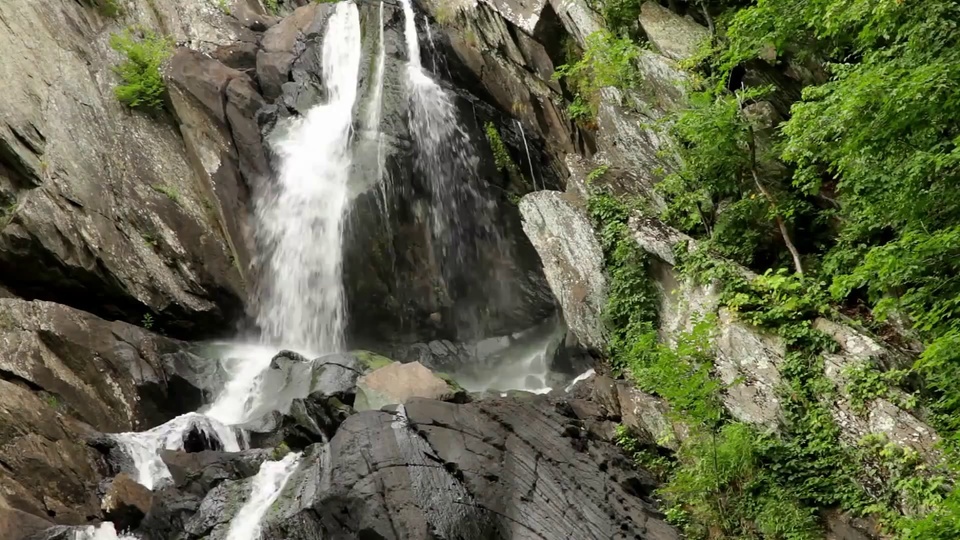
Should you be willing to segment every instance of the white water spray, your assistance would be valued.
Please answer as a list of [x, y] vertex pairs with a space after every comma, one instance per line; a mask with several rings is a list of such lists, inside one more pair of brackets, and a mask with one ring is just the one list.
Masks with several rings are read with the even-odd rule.
[[258, 229], [265, 283], [257, 319], [267, 341], [312, 354], [335, 351], [342, 348], [345, 319], [341, 239], [351, 163], [350, 140], [353, 107], [356, 100], [361, 51], [359, 15], [355, 3], [338, 3], [328, 22], [322, 50], [322, 63], [327, 102], [313, 107], [304, 117], [292, 120], [273, 146], [281, 162], [279, 178], [274, 190], [263, 197], [257, 207]]
[[187, 413], [171, 420], [166, 423], [144, 432], [116, 433], [113, 437], [131, 458], [137, 471], [137, 482], [152, 490], [162, 480], [171, 476], [159, 454], [163, 450], [182, 450], [184, 446], [184, 436], [190, 431], [196, 429], [209, 439], [219, 440], [225, 451], [239, 451], [241, 447], [235, 431], [221, 423], [204, 415], [196, 413]]
[[262, 463], [258, 473], [252, 481], [250, 496], [231, 521], [226, 540], [256, 540], [260, 538], [261, 521], [269, 508], [279, 496], [282, 490], [296, 469], [301, 455], [300, 453], [290, 453], [279, 461], [269, 461]]

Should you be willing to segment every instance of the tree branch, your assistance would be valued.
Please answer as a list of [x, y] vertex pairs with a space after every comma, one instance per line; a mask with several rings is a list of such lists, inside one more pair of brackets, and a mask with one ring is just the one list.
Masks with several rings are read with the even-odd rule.
[[[765, 188], [760, 179], [757, 170], [758, 168], [755, 133], [751, 124], [745, 119], [749, 137], [748, 142], [751, 163], [750, 170], [754, 181], [758, 189], [768, 202], [773, 208], [776, 216], [776, 221], [781, 235], [786, 246], [792, 257], [796, 273], [803, 277], [803, 268], [800, 255], [791, 238], [785, 223], [777, 210], [776, 200], [769, 191]], [[742, 116], [743, 108], [743, 104], [738, 94], [737, 96], [738, 108]]]

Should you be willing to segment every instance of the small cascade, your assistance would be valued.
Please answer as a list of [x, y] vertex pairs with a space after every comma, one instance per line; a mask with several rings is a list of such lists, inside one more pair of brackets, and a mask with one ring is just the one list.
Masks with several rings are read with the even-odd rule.
[[537, 185], [537, 181], [529, 148], [527, 139], [526, 139], [522, 123], [517, 118], [516, 122], [519, 128], [521, 136], [523, 140], [526, 153], [527, 159], [530, 169], [531, 181], [535, 190], [538, 189]]
[[470, 138], [460, 119], [450, 93], [437, 83], [423, 67], [415, 16], [411, 0], [401, 0], [405, 18], [405, 37], [408, 49], [407, 84], [410, 102], [409, 119], [410, 131], [416, 144], [415, 169], [425, 181], [431, 197], [429, 212], [433, 251], [447, 295], [456, 290], [462, 291], [466, 283], [483, 305], [456, 306], [458, 324], [469, 333], [476, 329], [485, 309], [500, 302], [508, 293], [508, 281], [495, 274], [499, 271], [498, 263], [510, 260], [510, 248], [503, 239], [497, 218], [495, 202], [481, 191], [477, 174], [479, 159], [475, 154]]
[[235, 430], [207, 416], [197, 413], [187, 413], [171, 420], [164, 424], [143, 432], [130, 432], [116, 434], [112, 436], [132, 459], [137, 472], [137, 482], [152, 490], [162, 479], [170, 478], [170, 473], [160, 457], [160, 452], [165, 449], [170, 450], [183, 450], [185, 446], [185, 438], [193, 431], [210, 441], [218, 441], [225, 451], [239, 451], [241, 446]]
[[270, 191], [260, 196], [256, 208], [261, 262], [264, 274], [257, 320], [266, 342], [277, 343], [310, 354], [336, 351], [342, 349], [345, 312], [342, 278], [342, 231], [352, 157], [350, 151], [353, 106], [356, 100], [361, 52], [361, 37], [358, 9], [354, 3], [337, 3], [328, 21], [322, 49], [322, 63], [327, 102], [314, 107], [303, 117], [292, 120], [274, 141], [273, 148], [281, 162], [279, 178]]
[[87, 526], [80, 530], [73, 532], [73, 540], [139, 540], [136, 536], [124, 534], [118, 534], [113, 523], [109, 522], [105, 522], [97, 526]]
[[231, 521], [226, 540], [257, 540], [261, 537], [260, 532], [262, 519], [272, 504], [276, 501], [284, 487], [297, 468], [301, 453], [290, 453], [279, 461], [267, 461], [261, 464], [259, 471], [252, 481], [250, 495], [246, 502], [239, 510]]
[[392, 195], [390, 181], [385, 175], [384, 135], [381, 128], [383, 102], [383, 87], [386, 61], [384, 27], [384, 6], [381, 0], [379, 7], [379, 29], [376, 62], [371, 85], [373, 90], [369, 101], [365, 123], [366, 143], [375, 145], [376, 157], [376, 166], [375, 170], [378, 194], [377, 201], [387, 229], [387, 237], [393, 237], [390, 222], [390, 216]]

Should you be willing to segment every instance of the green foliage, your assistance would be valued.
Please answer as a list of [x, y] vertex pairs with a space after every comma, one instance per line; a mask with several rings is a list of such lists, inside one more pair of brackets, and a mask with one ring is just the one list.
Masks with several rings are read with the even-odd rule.
[[660, 454], [656, 449], [642, 444], [630, 431], [626, 426], [617, 425], [615, 435], [615, 443], [629, 455], [637, 466], [653, 473], [662, 482], [668, 478], [673, 468], [673, 461], [668, 457]]
[[635, 62], [641, 50], [628, 37], [618, 37], [606, 30], [600, 30], [587, 36], [585, 50], [578, 61], [558, 66], [553, 76], [555, 80], [565, 79], [577, 96], [568, 112], [573, 119], [586, 119], [595, 116], [599, 100], [599, 89], [606, 87], [614, 87], [625, 90], [635, 88], [641, 79]]
[[485, 126], [485, 133], [488, 143], [493, 154], [497, 170], [502, 172], [507, 171], [516, 171], [516, 166], [511, 157], [509, 152], [500, 135], [495, 125], [491, 122], [487, 122]]
[[588, 184], [592, 183], [596, 180], [602, 177], [606, 174], [609, 169], [609, 166], [604, 164], [599, 166], [594, 169], [587, 175], [586, 180]]
[[608, 28], [620, 35], [630, 35], [635, 34], [638, 27], [638, 20], [640, 13], [641, 0], [604, 0], [602, 7], [602, 14]]
[[[854, 409], [860, 412], [864, 412], [868, 402], [881, 397], [887, 397], [897, 402], [898, 398], [896, 393], [891, 391], [902, 384], [908, 374], [907, 370], [898, 369], [882, 371], [871, 363], [865, 362], [846, 368], [844, 373], [847, 378], [845, 390]], [[907, 402], [898, 403], [901, 407], [910, 408], [915, 407], [916, 403], [912, 400]]]
[[126, 60], [114, 67], [114, 71], [121, 79], [122, 83], [115, 88], [115, 95], [120, 102], [129, 107], [155, 113], [163, 109], [166, 86], [160, 71], [161, 66], [171, 53], [173, 44], [168, 38], [160, 36], [150, 31], [143, 31], [139, 37], [130, 29], [120, 34], [112, 34], [110, 41], [111, 47], [125, 56]]
[[282, 459], [291, 452], [291, 450], [286, 442], [281, 441], [272, 451], [271, 456], [271, 461], [278, 461]]
[[154, 320], [153, 316], [149, 313], [145, 313], [142, 318], [141, 325], [144, 329], [151, 330], [154, 325]]
[[45, 393], [43, 398], [45, 403], [51, 408], [55, 410], [58, 410], [61, 404], [58, 396], [54, 394], [50, 393]]
[[668, 203], [662, 219], [687, 233], [703, 236], [709, 239], [715, 251], [744, 265], [752, 265], [758, 252], [767, 245], [782, 242], [781, 233], [774, 225], [776, 218], [783, 219], [789, 228], [798, 215], [804, 215], [810, 211], [808, 204], [789, 189], [789, 185], [776, 169], [764, 165], [773, 159], [764, 153], [752, 126], [742, 111], [743, 104], [758, 100], [768, 93], [770, 89], [751, 89], [732, 93], [717, 85], [711, 88], [690, 93], [690, 106], [669, 117], [665, 125], [672, 145], [668, 156], [675, 158], [676, 166], [657, 187]]
[[627, 224], [631, 211], [628, 206], [609, 194], [600, 193], [592, 195], [588, 201], [588, 210], [600, 237], [601, 245], [604, 252], [608, 279], [608, 300], [603, 315], [609, 334], [609, 354], [616, 369], [622, 370], [644, 361], [639, 358], [648, 351], [652, 351], [656, 343], [657, 293], [648, 273], [646, 256], [630, 236]]
[[279, 0], [263, 0], [264, 7], [268, 14], [275, 15], [279, 15], [280, 9]]
[[225, 14], [230, 15], [231, 11], [229, 5], [229, 0], [217, 0], [217, 3], [219, 10]]
[[117, 18], [123, 15], [124, 11], [122, 5], [120, 4], [120, 0], [81, 0], [82, 2], [92, 7], [94, 7], [103, 15], [110, 18]]
[[888, 529], [903, 531], [910, 528], [917, 519], [901, 517], [923, 515], [935, 510], [942, 502], [947, 492], [945, 486], [947, 482], [944, 476], [932, 471], [917, 452], [891, 442], [883, 435], [875, 434], [864, 437], [860, 442], [858, 450], [858, 460], [862, 465], [865, 478], [864, 482], [877, 492], [876, 502], [869, 506], [866, 511], [878, 514], [884, 521]]

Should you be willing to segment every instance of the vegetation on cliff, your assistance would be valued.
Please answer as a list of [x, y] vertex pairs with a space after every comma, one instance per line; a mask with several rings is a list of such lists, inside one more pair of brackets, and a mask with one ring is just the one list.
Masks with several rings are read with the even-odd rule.
[[[700, 381], [695, 391], [682, 386], [710, 371], [710, 354], [695, 345], [712, 326], [708, 319], [670, 348], [656, 343], [647, 287], [633, 274], [643, 266], [631, 240], [608, 232], [624, 225], [626, 208], [611, 215], [609, 195], [592, 203], [611, 274], [611, 314], [624, 305], [636, 306], [633, 317], [611, 317], [610, 358], [641, 386], [664, 397], [693, 432], [672, 461], [664, 491], [672, 517], [693, 535], [714, 538], [819, 538], [819, 512], [830, 507], [879, 516], [885, 530], [903, 539], [960, 538], [960, 491], [952, 488], [951, 473], [930, 470], [910, 451], [871, 436], [852, 448], [839, 443], [839, 430], [826, 407], [836, 391], [824, 381], [821, 354], [835, 345], [810, 324], [816, 316], [836, 311], [851, 315], [877, 334], [918, 340], [925, 346], [912, 369], [882, 372], [869, 365], [851, 369], [848, 390], [857, 408], [899, 385], [940, 431], [949, 468], [960, 466], [960, 221], [960, 20], [960, 5], [947, 0], [932, 0], [919, 6], [898, 0], [863, 3], [840, 0], [759, 0], [755, 2], [711, 2], [690, 12], [716, 30], [700, 55], [688, 62], [692, 77], [688, 106], [663, 125], [671, 136], [678, 165], [658, 187], [668, 203], [663, 219], [702, 241], [699, 249], [682, 257], [685, 276], [697, 280], [718, 279], [724, 286], [722, 303], [747, 322], [780, 335], [788, 345], [784, 398], [785, 431], [775, 436], [730, 420], [715, 403], [721, 388], [715, 380]], [[745, 68], [805, 73], [803, 93], [778, 128], [761, 134], [748, 109], [779, 91], [772, 87], [749, 87], [741, 81]], [[621, 34], [604, 47], [642, 46], [632, 23], [640, 2], [605, 2], [608, 26]], [[751, 283], [721, 259], [733, 260], [763, 274]], [[629, 89], [637, 80], [628, 69], [628, 84], [608, 83]], [[623, 444], [640, 454], [624, 433]]]
[[166, 93], [166, 84], [161, 73], [161, 66], [171, 54], [173, 45], [170, 39], [150, 31], [135, 32], [133, 28], [111, 36], [110, 44], [113, 49], [125, 56], [125, 60], [113, 68], [122, 81], [115, 89], [115, 95], [119, 101], [130, 108], [144, 110], [152, 113], [162, 110]]

